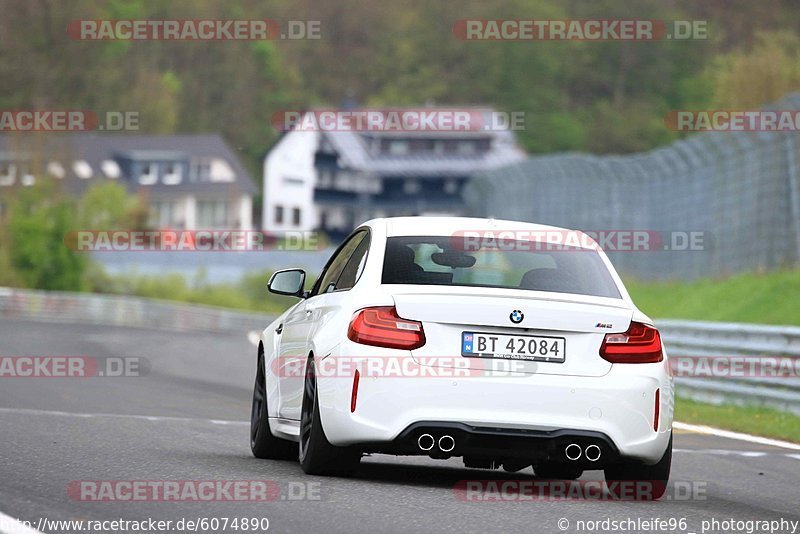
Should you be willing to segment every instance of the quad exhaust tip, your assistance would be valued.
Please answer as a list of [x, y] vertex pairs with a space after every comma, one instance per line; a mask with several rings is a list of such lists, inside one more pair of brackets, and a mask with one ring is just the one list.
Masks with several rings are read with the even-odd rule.
[[444, 435], [439, 439], [438, 444], [440, 450], [444, 452], [448, 452], [452, 451], [455, 447], [455, 441], [453, 437], [449, 435]]
[[418, 445], [421, 450], [425, 451], [429, 451], [433, 448], [435, 444], [435, 440], [431, 434], [426, 433], [419, 436], [418, 441]]
[[584, 452], [586, 459], [592, 462], [598, 461], [601, 455], [601, 450], [599, 446], [593, 444], [588, 446], [587, 446]]
[[565, 454], [568, 459], [572, 461], [576, 461], [581, 457], [582, 451], [581, 447], [575, 443], [571, 443], [565, 447]]

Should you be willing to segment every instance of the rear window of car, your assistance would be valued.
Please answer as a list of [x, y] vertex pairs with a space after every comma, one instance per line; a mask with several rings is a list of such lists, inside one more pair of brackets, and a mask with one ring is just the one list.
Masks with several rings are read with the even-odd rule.
[[621, 298], [618, 288], [598, 252], [594, 249], [575, 247], [542, 247], [556, 250], [541, 250], [527, 241], [504, 240], [502, 244], [485, 241], [478, 247], [465, 247], [462, 240], [439, 236], [405, 236], [388, 238], [382, 276], [382, 284], [399, 284], [486, 287], [554, 292], [613, 298]]

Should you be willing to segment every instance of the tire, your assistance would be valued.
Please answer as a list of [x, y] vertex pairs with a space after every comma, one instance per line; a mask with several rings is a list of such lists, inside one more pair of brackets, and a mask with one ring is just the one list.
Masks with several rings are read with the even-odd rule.
[[299, 460], [301, 467], [306, 474], [329, 476], [349, 476], [356, 470], [360, 462], [361, 452], [357, 450], [332, 445], [326, 438], [321, 422], [314, 361], [312, 355], [308, 361], [305, 380], [301, 414], [299, 456]]
[[258, 358], [258, 366], [256, 374], [251, 412], [251, 420], [250, 443], [252, 453], [255, 457], [263, 459], [271, 459], [288, 460], [296, 458], [297, 452], [297, 444], [291, 441], [275, 437], [271, 432], [269, 427], [264, 368], [264, 354], [260, 352]]
[[[671, 435], [668, 446], [659, 462], [653, 465], [648, 465], [632, 463], [625, 463], [608, 466], [604, 471], [605, 477], [607, 483], [623, 481], [630, 482], [647, 482], [652, 485], [643, 492], [636, 492], [633, 498], [637, 500], [656, 500], [661, 498], [666, 491], [671, 468], [672, 450], [673, 439]], [[619, 498], [624, 498], [621, 494], [608, 487]], [[626, 491], [620, 487], [620, 491]]]
[[541, 465], [534, 465], [535, 477], [548, 480], [576, 480], [583, 474], [583, 470], [581, 468], [562, 464], [543, 464]]

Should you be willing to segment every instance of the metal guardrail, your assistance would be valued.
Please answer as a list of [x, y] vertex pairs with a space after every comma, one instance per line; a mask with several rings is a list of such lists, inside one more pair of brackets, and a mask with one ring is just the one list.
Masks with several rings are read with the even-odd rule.
[[[766, 406], [800, 415], [800, 327], [776, 326], [698, 321], [662, 320], [656, 321], [674, 367], [680, 369], [682, 359], [687, 359], [686, 364], [693, 365], [702, 359], [704, 363], [712, 362], [714, 357], [735, 358], [741, 370], [722, 376], [681, 376], [679, 371], [675, 379], [678, 394], [703, 402]], [[772, 362], [776, 363], [775, 367], [768, 366]]]
[[[695, 321], [662, 320], [657, 322], [674, 367], [678, 366], [676, 380], [678, 394], [704, 402], [767, 406], [800, 415], [800, 327], [791, 327]], [[238, 332], [262, 331], [275, 317], [270, 315], [235, 311], [217, 307], [178, 303], [137, 297], [0, 288], [0, 318], [30, 318], [46, 321], [163, 329], [173, 331]], [[680, 376], [681, 359], [686, 359], [689, 363], [707, 358], [734, 357], [740, 360], [780, 357], [783, 364], [789, 363], [794, 371], [792, 377], [778, 376], [712, 376], [706, 377]]]
[[263, 330], [275, 317], [271, 315], [236, 311], [210, 306], [178, 303], [138, 297], [81, 293], [41, 291], [0, 287], [0, 318], [34, 318], [38, 320], [114, 326], [154, 328], [175, 331], [247, 332]]

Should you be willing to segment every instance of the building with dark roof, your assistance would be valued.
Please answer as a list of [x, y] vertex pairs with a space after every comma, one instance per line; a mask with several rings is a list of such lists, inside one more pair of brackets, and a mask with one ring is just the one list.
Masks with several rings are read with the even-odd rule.
[[32, 136], [12, 134], [0, 135], [0, 202], [12, 188], [33, 185], [37, 176], [48, 176], [60, 183], [63, 191], [69, 194], [80, 195], [93, 184], [110, 181], [122, 184], [132, 193], [139, 195], [148, 202], [152, 212], [151, 226], [159, 228], [191, 229], [206, 228], [233, 229], [250, 229], [253, 225], [252, 200], [258, 188], [237, 157], [220, 135], [140, 135], [83, 133], [51, 134]]
[[[517, 146], [512, 130], [499, 128], [456, 131], [323, 131], [296, 128], [288, 131], [266, 156], [264, 163], [264, 181], [263, 228], [269, 231], [320, 230], [335, 238], [341, 237], [362, 221], [375, 217], [410, 215], [462, 215], [466, 210], [460, 191], [472, 174], [515, 163], [526, 157]], [[471, 113], [490, 117], [495, 111], [483, 108], [465, 108]]]

